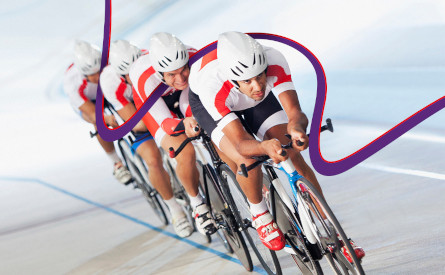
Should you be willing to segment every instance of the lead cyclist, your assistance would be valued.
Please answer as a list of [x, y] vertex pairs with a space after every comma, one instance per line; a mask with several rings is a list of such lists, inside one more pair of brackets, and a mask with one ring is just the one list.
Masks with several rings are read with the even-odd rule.
[[[193, 114], [202, 127], [206, 130], [220, 150], [237, 164], [232, 169], [238, 170], [241, 164], [251, 165], [254, 161], [252, 156], [269, 155], [276, 164], [290, 157], [299, 174], [309, 180], [322, 195], [322, 190], [314, 173], [299, 153], [308, 147], [309, 138], [306, 134], [308, 119], [301, 109], [286, 59], [277, 49], [263, 46], [247, 34], [236, 32], [227, 32], [219, 35], [217, 49], [209, 53], [192, 65], [190, 75], [190, 102]], [[262, 195], [262, 176], [261, 167], [249, 171], [248, 178], [237, 176], [238, 181], [249, 202], [253, 223], [264, 245], [272, 250], [281, 250], [285, 244], [283, 235], [268, 210], [267, 205]], [[286, 150], [287, 155], [283, 156], [281, 144], [288, 143], [285, 133], [291, 136], [293, 148]], [[351, 241], [358, 259], [363, 258], [365, 254], [362, 248], [358, 247]], [[257, 141], [249, 132], [254, 134], [262, 141]], [[241, 113], [243, 121], [238, 118]]]

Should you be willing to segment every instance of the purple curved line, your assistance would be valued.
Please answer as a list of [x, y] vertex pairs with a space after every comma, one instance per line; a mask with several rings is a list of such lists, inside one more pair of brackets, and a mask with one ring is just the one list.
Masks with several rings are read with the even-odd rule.
[[315, 56], [307, 49], [299, 43], [287, 38], [270, 34], [250, 34], [253, 38], [271, 40], [283, 43], [294, 48], [304, 55], [311, 63], [315, 70], [317, 78], [317, 93], [310, 131], [317, 134], [310, 135], [310, 143], [313, 145], [309, 147], [309, 152], [313, 166], [319, 173], [328, 176], [337, 175], [350, 169], [368, 158], [389, 144], [420, 123], [445, 107], [445, 97], [440, 98], [417, 112], [394, 127], [373, 141], [356, 152], [340, 160], [332, 162], [326, 161], [322, 156], [320, 150], [320, 131], [326, 98], [327, 88], [325, 74], [321, 64]]
[[[132, 117], [119, 127], [114, 129], [109, 129], [103, 121], [104, 97], [100, 87], [100, 85], [98, 85], [96, 105], [95, 107], [96, 117], [102, 117], [102, 123], [97, 123], [97, 129], [100, 136], [107, 141], [113, 141], [121, 138], [131, 131], [134, 127], [143, 117], [153, 105], [161, 96], [166, 90], [169, 87], [163, 83], [156, 88], [154, 92], [150, 95], [138, 111]], [[111, 32], [111, 0], [105, 0], [105, 12], [104, 33], [102, 57], [101, 70], [108, 64], [108, 56]], [[190, 58], [190, 65], [191, 65], [212, 50], [216, 49], [216, 44], [215, 42], [202, 49]]]
[[[144, 103], [138, 111], [134, 114], [132, 118], [127, 121], [119, 127], [114, 129], [109, 129], [106, 125], [103, 119], [104, 101], [104, 97], [100, 85], [98, 85], [95, 110], [96, 114], [96, 117], [102, 117], [101, 124], [97, 119], [97, 129], [100, 136], [107, 141], [113, 141], [119, 139], [129, 133], [142, 118], [157, 100], [165, 91], [169, 87], [162, 83], [150, 96]], [[101, 70], [108, 64], [108, 56], [111, 32], [111, 0], [105, 0], [105, 14], [104, 31], [103, 46], [101, 66]]]
[[[309, 60], [314, 68], [317, 78], [317, 93], [313, 116], [311, 122], [311, 133], [319, 133], [310, 135], [310, 143], [317, 146], [309, 146], [309, 152], [313, 166], [319, 173], [327, 176], [336, 175], [346, 171], [359, 164], [429, 117], [445, 107], [445, 96], [439, 99], [422, 109], [370, 143], [356, 152], [345, 158], [337, 161], [331, 162], [324, 160], [320, 151], [320, 131], [326, 98], [327, 89], [325, 73], [321, 64], [313, 53], [299, 43], [285, 37], [272, 34], [262, 33], [249, 33], [253, 38], [269, 40], [279, 42], [287, 45], [297, 50]], [[98, 131], [101, 137], [109, 142], [120, 138], [126, 134], [141, 120], [144, 115], [159, 98], [167, 88], [166, 84], [161, 84], [146, 101], [130, 120], [118, 128], [112, 130], [108, 129], [104, 122], [97, 124]], [[111, 30], [111, 0], [105, 0], [105, 15], [103, 49], [101, 69], [106, 66], [108, 59], [108, 54]], [[190, 58], [190, 65], [217, 47], [217, 43], [213, 42], [199, 51]], [[96, 117], [103, 117], [103, 96], [102, 92], [99, 84], [97, 94], [98, 99], [102, 99], [96, 101]]]

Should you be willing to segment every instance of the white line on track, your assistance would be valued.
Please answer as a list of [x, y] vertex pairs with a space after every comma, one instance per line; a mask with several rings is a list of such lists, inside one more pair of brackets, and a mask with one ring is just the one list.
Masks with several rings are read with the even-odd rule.
[[392, 167], [374, 164], [362, 164], [364, 163], [357, 165], [360, 167], [376, 170], [393, 173], [409, 175], [423, 177], [441, 180], [445, 180], [445, 174], [443, 174], [411, 169], [407, 169]]

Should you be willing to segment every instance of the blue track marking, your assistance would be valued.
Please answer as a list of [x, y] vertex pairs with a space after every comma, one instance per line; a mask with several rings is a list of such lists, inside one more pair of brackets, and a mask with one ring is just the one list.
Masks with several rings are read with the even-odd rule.
[[[179, 241], [183, 242], [196, 248], [213, 254], [219, 257], [241, 265], [241, 262], [237, 259], [217, 250], [208, 247], [188, 239], [180, 237], [170, 232], [164, 230], [151, 224], [147, 223], [136, 218], [123, 213], [99, 203], [73, 193], [54, 185], [38, 179], [30, 178], [4, 177], [0, 177], [0, 181], [28, 182], [36, 183], [81, 201], [94, 206], [141, 225], [160, 233], [168, 237], [173, 238]], [[253, 271], [266, 275], [267, 273], [264, 269], [254, 266]]]

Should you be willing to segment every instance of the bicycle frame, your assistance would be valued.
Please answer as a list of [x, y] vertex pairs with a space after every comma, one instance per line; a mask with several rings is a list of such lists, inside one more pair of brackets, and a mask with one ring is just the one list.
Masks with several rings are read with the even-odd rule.
[[[270, 162], [262, 164], [272, 184], [270, 188], [271, 200], [271, 205], [275, 205], [274, 203], [275, 199], [273, 190], [277, 192], [281, 199], [288, 209], [293, 210], [291, 215], [294, 215], [295, 220], [299, 221], [300, 219], [298, 208], [298, 188], [297, 184], [298, 180], [303, 177], [296, 172], [292, 173], [288, 173], [280, 164], [271, 163]], [[286, 175], [293, 194], [292, 199], [288, 193], [285, 189], [277, 174], [275, 173], [274, 168], [276, 168], [284, 172]], [[294, 224], [300, 233], [302, 233], [302, 226], [299, 224]], [[272, 214], [275, 220], [277, 216], [276, 209], [272, 209]]]

